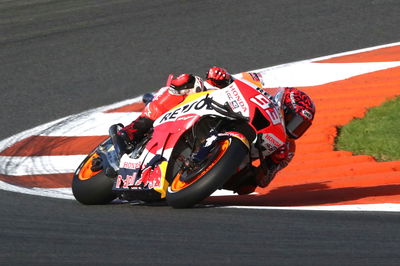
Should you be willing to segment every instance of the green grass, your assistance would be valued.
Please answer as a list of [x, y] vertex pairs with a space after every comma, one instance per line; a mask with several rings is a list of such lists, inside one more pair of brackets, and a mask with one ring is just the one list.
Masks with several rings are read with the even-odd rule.
[[361, 119], [355, 119], [350, 123], [339, 129], [338, 136], [336, 139], [336, 150], [343, 150], [350, 151], [358, 155], [362, 154], [366, 155], [370, 155], [374, 157], [379, 161], [387, 161], [400, 160], [400, 97], [386, 102], [382, 105], [378, 107], [372, 108], [368, 111], [365, 117]]

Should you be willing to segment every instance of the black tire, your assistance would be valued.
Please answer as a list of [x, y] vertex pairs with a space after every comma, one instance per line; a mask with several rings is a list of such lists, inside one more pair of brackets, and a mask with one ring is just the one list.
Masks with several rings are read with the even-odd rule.
[[[168, 188], [166, 198], [168, 204], [174, 208], [188, 208], [198, 203], [209, 196], [215, 191], [223, 186], [232, 175], [236, 173], [238, 164], [243, 161], [248, 154], [248, 149], [241, 141], [235, 138], [231, 138], [228, 148], [225, 151], [222, 156], [215, 161], [215, 165], [198, 179], [189, 185], [179, 190], [175, 190], [171, 187]], [[179, 177], [178, 175], [172, 178], [172, 181]]]
[[92, 172], [93, 174], [86, 177], [82, 179], [82, 173], [80, 177], [80, 173], [85, 166], [87, 168], [90, 162], [93, 157], [94, 153], [91, 153], [81, 164], [75, 172], [72, 183], [72, 191], [74, 196], [76, 200], [83, 204], [88, 205], [100, 205], [109, 203], [117, 197], [115, 193], [112, 190], [113, 185], [114, 181], [112, 178], [106, 176], [103, 170], [96, 172]]

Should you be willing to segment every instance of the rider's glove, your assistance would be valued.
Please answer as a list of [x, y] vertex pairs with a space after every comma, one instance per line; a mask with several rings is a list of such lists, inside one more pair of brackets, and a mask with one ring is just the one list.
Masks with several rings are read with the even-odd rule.
[[279, 148], [273, 153], [270, 156], [270, 157], [273, 162], [278, 164], [279, 163], [284, 160], [288, 157], [288, 154], [289, 150], [286, 144], [285, 144]]
[[206, 75], [206, 81], [212, 85], [216, 87], [221, 88], [228, 86], [231, 82], [231, 75], [226, 71], [228, 70], [219, 67], [213, 66], [215, 67], [210, 68]]

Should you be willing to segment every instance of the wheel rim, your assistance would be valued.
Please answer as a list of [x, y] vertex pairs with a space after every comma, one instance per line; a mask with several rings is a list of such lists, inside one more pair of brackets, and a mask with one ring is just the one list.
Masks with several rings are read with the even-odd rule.
[[221, 158], [224, 155], [230, 144], [230, 140], [228, 138], [227, 140], [223, 140], [219, 145], [219, 152], [215, 159], [209, 163], [209, 164], [203, 171], [199, 173], [199, 175], [187, 182], [180, 180], [183, 173], [183, 171], [178, 172], [176, 176], [174, 178], [170, 187], [171, 191], [175, 192], [183, 189], [189, 186], [201, 178], [210, 170], [214, 167], [214, 166]]
[[103, 170], [96, 171], [92, 171], [91, 168], [93, 159], [100, 157], [95, 153], [93, 153], [84, 164], [81, 168], [79, 172], [78, 177], [81, 180], [87, 180], [94, 176], [98, 173], [102, 171]]

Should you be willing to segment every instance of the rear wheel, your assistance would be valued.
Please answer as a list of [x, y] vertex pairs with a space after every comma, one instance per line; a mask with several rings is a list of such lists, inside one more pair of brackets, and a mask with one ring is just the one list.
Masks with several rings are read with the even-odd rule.
[[74, 175], [72, 183], [72, 189], [74, 197], [82, 204], [91, 205], [107, 204], [116, 198], [116, 196], [112, 189], [114, 181], [113, 179], [106, 176], [103, 170], [97, 171], [92, 171], [91, 168], [93, 159], [98, 157], [97, 153], [93, 152], [86, 158], [78, 168]]
[[170, 179], [170, 185], [166, 196], [168, 204], [175, 208], [185, 208], [190, 207], [204, 199], [223, 186], [226, 181], [234, 174], [235, 174], [240, 163], [244, 160], [248, 153], [247, 147], [239, 140], [235, 138], [223, 139], [216, 142], [215, 146], [205, 160], [197, 164], [190, 162], [190, 152], [189, 154], [183, 150], [173, 163], [176, 169], [176, 164], [180, 164], [179, 170]]

